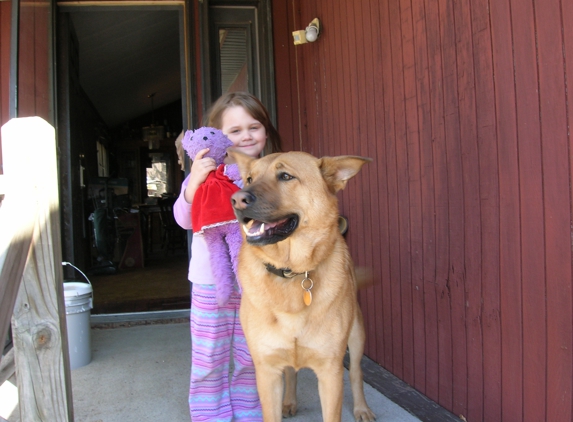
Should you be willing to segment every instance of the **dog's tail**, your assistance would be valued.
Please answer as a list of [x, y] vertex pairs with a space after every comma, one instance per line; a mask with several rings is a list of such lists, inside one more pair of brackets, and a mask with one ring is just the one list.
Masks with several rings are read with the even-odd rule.
[[373, 283], [373, 273], [371, 268], [367, 267], [355, 267], [355, 276], [357, 289], [360, 289], [370, 287]]

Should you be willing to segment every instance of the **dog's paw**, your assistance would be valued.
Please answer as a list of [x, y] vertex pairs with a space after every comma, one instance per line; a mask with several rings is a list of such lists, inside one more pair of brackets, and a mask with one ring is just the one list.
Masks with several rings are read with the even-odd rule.
[[367, 405], [366, 407], [362, 408], [354, 408], [354, 415], [356, 422], [372, 422], [376, 420], [376, 416], [375, 415]]
[[297, 406], [296, 402], [288, 402], [290, 403], [283, 402], [282, 409], [282, 414], [284, 418], [289, 418], [287, 417], [295, 416], [297, 412]]

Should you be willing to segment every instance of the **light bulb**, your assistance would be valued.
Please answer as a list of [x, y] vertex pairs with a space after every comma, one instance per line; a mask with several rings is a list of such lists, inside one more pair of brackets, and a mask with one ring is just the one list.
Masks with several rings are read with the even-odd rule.
[[308, 26], [305, 31], [305, 37], [308, 42], [313, 42], [317, 40], [318, 36], [318, 29], [314, 26]]

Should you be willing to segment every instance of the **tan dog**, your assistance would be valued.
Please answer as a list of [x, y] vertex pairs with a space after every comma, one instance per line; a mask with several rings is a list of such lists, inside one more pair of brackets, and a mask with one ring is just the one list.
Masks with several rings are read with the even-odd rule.
[[[283, 417], [296, 413], [296, 378], [293, 369], [311, 368], [317, 376], [321, 404], [324, 421], [340, 421], [343, 401], [343, 359], [348, 344], [350, 354], [350, 378], [354, 402], [354, 417], [360, 421], [371, 421], [376, 418], [364, 399], [362, 371], [360, 367], [365, 337], [362, 315], [357, 302], [354, 267], [346, 244], [338, 228], [338, 204], [336, 195], [369, 159], [355, 156], [325, 157], [318, 159], [307, 153], [297, 152], [269, 155], [259, 160], [231, 150], [230, 155], [237, 161], [245, 186], [231, 197], [235, 213], [244, 230], [245, 239], [239, 257], [238, 276], [243, 289], [240, 318], [255, 365], [257, 385], [265, 421], [279, 422]], [[283, 370], [287, 385], [283, 400]]]

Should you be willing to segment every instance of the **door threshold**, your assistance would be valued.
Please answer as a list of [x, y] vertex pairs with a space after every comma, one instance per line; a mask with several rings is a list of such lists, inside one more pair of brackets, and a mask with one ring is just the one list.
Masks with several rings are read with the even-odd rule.
[[93, 328], [111, 328], [115, 326], [127, 326], [152, 324], [173, 323], [189, 321], [190, 309], [183, 309], [179, 310], [156, 311], [144, 312], [119, 313], [105, 314], [90, 315], [90, 323]]

